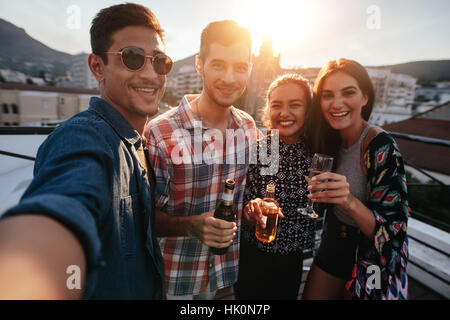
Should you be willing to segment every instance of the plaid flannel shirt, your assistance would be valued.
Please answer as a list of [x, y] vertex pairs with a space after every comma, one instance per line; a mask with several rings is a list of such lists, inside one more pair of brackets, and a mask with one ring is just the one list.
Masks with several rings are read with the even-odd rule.
[[[232, 116], [228, 125], [226, 144], [222, 147], [222, 139], [213, 136], [216, 131], [205, 126], [193, 112], [189, 103], [196, 96], [190, 95], [183, 98], [179, 106], [150, 121], [144, 133], [149, 151], [150, 162], [154, 169], [156, 177], [156, 207], [169, 215], [178, 216], [191, 216], [214, 210], [221, 199], [226, 179], [235, 179], [234, 206], [237, 212], [237, 231], [232, 244], [225, 255], [214, 255], [199, 239], [192, 237], [164, 237], [159, 240], [165, 263], [165, 283], [167, 293], [171, 295], [196, 295], [205, 290], [209, 280], [212, 291], [233, 285], [237, 281], [239, 250], [240, 223], [247, 170], [249, 162], [250, 148], [255, 143], [256, 127], [253, 119], [246, 113], [231, 106]], [[231, 137], [229, 132], [236, 134]]]

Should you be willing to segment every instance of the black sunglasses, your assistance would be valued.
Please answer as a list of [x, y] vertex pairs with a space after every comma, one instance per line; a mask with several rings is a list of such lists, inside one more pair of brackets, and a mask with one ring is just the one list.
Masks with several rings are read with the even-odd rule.
[[143, 68], [145, 64], [147, 58], [149, 58], [156, 73], [161, 75], [165, 75], [170, 72], [173, 64], [172, 59], [163, 53], [159, 53], [153, 56], [145, 55], [144, 50], [139, 48], [133, 47], [126, 47], [117, 52], [103, 52], [106, 54], [111, 54], [120, 55], [123, 64], [127, 68], [132, 71], [137, 71]]

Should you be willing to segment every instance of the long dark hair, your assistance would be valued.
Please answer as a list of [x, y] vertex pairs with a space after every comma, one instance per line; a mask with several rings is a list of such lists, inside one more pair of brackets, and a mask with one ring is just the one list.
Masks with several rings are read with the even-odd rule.
[[341, 136], [338, 131], [332, 128], [322, 114], [321, 105], [321, 98], [323, 86], [326, 79], [331, 75], [337, 72], [343, 72], [352, 77], [357, 81], [359, 87], [364, 95], [368, 96], [368, 103], [362, 108], [361, 115], [364, 120], [368, 121], [372, 112], [375, 94], [371, 80], [365, 68], [356, 61], [340, 58], [340, 59], [329, 61], [320, 71], [316, 79], [313, 90], [313, 106], [310, 110], [309, 120], [306, 128], [309, 147], [315, 152], [327, 154], [336, 158], [338, 151], [342, 144]]

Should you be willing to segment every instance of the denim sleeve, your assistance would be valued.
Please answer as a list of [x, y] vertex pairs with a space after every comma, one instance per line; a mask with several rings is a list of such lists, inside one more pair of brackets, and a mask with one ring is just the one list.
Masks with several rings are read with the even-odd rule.
[[26, 213], [46, 215], [58, 221], [71, 231], [79, 240], [84, 250], [88, 268], [88, 272], [103, 264], [98, 227], [103, 215], [108, 211], [111, 203], [112, 155], [111, 148], [104, 136], [95, 126], [78, 123], [72, 123], [56, 129], [44, 142], [38, 150], [34, 171], [34, 179], [24, 194], [19, 204], [4, 213], [3, 217]]

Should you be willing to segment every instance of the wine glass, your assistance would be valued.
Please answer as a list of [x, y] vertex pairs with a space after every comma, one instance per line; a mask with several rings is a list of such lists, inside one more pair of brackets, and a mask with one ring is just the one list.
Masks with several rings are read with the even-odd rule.
[[[309, 170], [309, 179], [324, 172], [331, 171], [333, 163], [333, 158], [329, 156], [317, 153], [315, 153], [312, 159], [311, 166]], [[316, 219], [320, 216], [314, 211], [312, 201], [308, 198], [307, 202], [307, 206], [303, 208], [297, 208], [297, 212], [312, 219]], [[322, 190], [311, 191], [310, 193], [321, 192]]]

